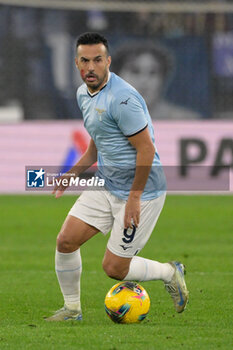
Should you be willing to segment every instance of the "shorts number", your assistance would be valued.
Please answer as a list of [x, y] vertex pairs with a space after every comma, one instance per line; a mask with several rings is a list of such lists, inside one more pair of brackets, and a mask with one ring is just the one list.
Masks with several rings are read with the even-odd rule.
[[123, 235], [124, 233], [124, 238], [122, 238], [122, 241], [125, 243], [131, 243], [133, 240], [135, 235], [136, 229], [135, 225], [133, 225], [133, 228], [131, 233], [127, 233], [128, 229], [129, 228], [125, 229], [124, 228]]

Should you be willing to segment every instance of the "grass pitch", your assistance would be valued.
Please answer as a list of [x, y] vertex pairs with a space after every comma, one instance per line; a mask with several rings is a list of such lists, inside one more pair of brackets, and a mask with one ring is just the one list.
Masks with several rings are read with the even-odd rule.
[[104, 297], [108, 290], [116, 281], [108, 279], [102, 270], [101, 263], [108, 238], [100, 234], [87, 243], [82, 249], [83, 268], [82, 283], [82, 305], [84, 321], [78, 322], [46, 323], [42, 318], [63, 305], [63, 301], [54, 272], [54, 255], [56, 235], [69, 209], [75, 200], [73, 196], [65, 196], [57, 200], [50, 196], [0, 196], [0, 270], [1, 274], [0, 285], [0, 349], [70, 349], [100, 350], [141, 349], [151, 350], [188, 349], [233, 349], [232, 336], [232, 309], [233, 273], [232, 269], [233, 217], [233, 196], [213, 196], [168, 196], [162, 214], [149, 242], [140, 255], [163, 262], [175, 259], [181, 260], [187, 267], [186, 281], [190, 294], [190, 302], [184, 314], [178, 314], [174, 312], [172, 300], [165, 290], [161, 281], [142, 283], [151, 297], [151, 310], [145, 321], [140, 324], [130, 325], [113, 324], [104, 311]]

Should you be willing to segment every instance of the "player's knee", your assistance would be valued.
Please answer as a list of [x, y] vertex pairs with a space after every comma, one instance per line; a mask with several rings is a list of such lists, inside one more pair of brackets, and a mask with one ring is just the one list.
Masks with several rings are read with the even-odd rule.
[[108, 261], [103, 261], [103, 268], [106, 274], [111, 278], [118, 280], [123, 280], [127, 274], [128, 272], [128, 268], [124, 268], [120, 266], [115, 265], [107, 262]]
[[67, 238], [69, 237], [62, 232], [60, 232], [57, 237], [57, 250], [60, 252], [64, 253], [68, 253], [73, 252], [73, 251], [78, 249], [79, 247], [73, 243], [70, 239]]

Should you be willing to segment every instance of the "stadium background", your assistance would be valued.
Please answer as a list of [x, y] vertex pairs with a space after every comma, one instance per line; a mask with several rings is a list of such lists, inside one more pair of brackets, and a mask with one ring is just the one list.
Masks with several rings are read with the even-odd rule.
[[[24, 192], [24, 179], [25, 165], [61, 164], [74, 163], [85, 149], [88, 138], [81, 125], [81, 115], [76, 103], [75, 92], [81, 81], [74, 65], [75, 43], [78, 34], [87, 31], [97, 31], [107, 36], [110, 42], [113, 59], [112, 69], [137, 87], [147, 101], [155, 125], [157, 144], [164, 165], [180, 165], [182, 161], [180, 145], [183, 139], [195, 139], [194, 143], [189, 145], [189, 158], [196, 160], [196, 164], [212, 166], [218, 162], [220, 153], [220, 165], [233, 165], [233, 151], [232, 139], [233, 127], [233, 1], [184, 1], [171, 1], [167, 2], [155, 1], [142, 2], [138, 1], [63, 1], [59, 0], [45, 1], [7, 1], [0, 1], [0, 143], [1, 179], [0, 192]], [[147, 50], [147, 57], [138, 55], [140, 45]], [[206, 155], [200, 154], [204, 146]], [[154, 53], [154, 47], [158, 52]]]
[[[163, 91], [163, 97], [170, 102], [195, 112], [190, 116], [202, 119], [232, 119], [233, 107], [232, 91], [233, 85], [233, 1], [214, 1], [215, 8], [210, 1], [180, 2], [182, 13], [179, 1], [173, 2], [149, 1], [145, 2], [135, 1], [96, 1], [63, 1], [59, 0], [45, 1], [32, 1], [30, 6], [30, 1], [0, 1], [0, 41], [1, 45], [0, 62], [1, 85], [0, 90], [0, 107], [17, 108], [22, 111], [23, 119], [75, 119], [81, 115], [77, 110], [74, 94], [77, 86], [80, 82], [74, 66], [75, 40], [80, 33], [87, 31], [99, 31], [107, 36], [111, 44], [112, 57], [123, 44], [150, 42], [167, 48], [167, 56], [170, 56], [170, 67]], [[8, 6], [3, 3], [9, 3], [28, 6]]]

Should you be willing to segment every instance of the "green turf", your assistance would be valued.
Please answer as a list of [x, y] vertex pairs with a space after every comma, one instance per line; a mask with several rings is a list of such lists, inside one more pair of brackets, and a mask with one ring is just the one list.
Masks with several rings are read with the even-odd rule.
[[82, 249], [83, 268], [82, 285], [82, 296], [83, 322], [46, 323], [42, 318], [62, 306], [62, 298], [54, 272], [54, 255], [56, 234], [75, 198], [70, 196], [65, 196], [57, 200], [50, 196], [0, 196], [0, 270], [1, 274], [0, 285], [0, 349], [85, 349], [89, 350], [152, 349], [158, 350], [181, 349], [224, 349], [228, 350], [233, 348], [232, 326], [233, 276], [232, 266], [233, 220], [233, 196], [168, 196], [162, 214], [150, 241], [140, 255], [155, 259], [163, 262], [177, 258], [187, 265], [187, 284], [190, 291], [190, 302], [184, 314], [175, 314], [170, 296], [165, 292], [162, 282], [147, 282], [142, 284], [147, 290], [151, 298], [151, 310], [146, 320], [140, 324], [132, 325], [120, 325], [112, 323], [105, 313], [103, 304], [106, 292], [116, 282], [107, 278], [102, 270], [101, 263], [108, 237], [99, 235], [86, 244]]

